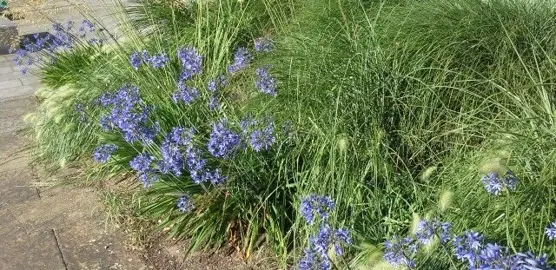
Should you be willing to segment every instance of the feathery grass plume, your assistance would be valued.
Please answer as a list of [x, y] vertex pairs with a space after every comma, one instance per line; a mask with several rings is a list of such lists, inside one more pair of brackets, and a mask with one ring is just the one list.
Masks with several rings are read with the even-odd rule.
[[421, 220], [421, 216], [417, 213], [413, 212], [415, 213], [412, 213], [412, 220], [410, 228], [410, 235], [414, 235], [418, 232], [419, 226], [419, 224]]
[[349, 138], [348, 140], [347, 134], [342, 134], [337, 141], [337, 146], [340, 152], [345, 153], [347, 152], [349, 144]]
[[441, 212], [445, 212], [450, 206], [451, 208], [454, 193], [448, 190], [442, 192], [438, 201], [438, 207], [440, 211]]
[[505, 174], [507, 170], [505, 166], [501, 164], [501, 160], [500, 158], [497, 158], [486, 161], [479, 167], [479, 172], [482, 174], [487, 174], [493, 172], [497, 173], [499, 175], [503, 175]]
[[429, 178], [435, 173], [438, 168], [437, 166], [430, 166], [432, 167], [428, 167], [421, 175], [421, 180], [425, 182], [428, 182]]

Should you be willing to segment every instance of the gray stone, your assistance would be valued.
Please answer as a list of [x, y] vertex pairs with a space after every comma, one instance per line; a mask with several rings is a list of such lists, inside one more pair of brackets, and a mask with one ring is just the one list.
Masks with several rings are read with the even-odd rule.
[[9, 53], [10, 48], [15, 40], [17, 39], [18, 35], [17, 25], [13, 22], [4, 17], [0, 17], [0, 54], [5, 54]]

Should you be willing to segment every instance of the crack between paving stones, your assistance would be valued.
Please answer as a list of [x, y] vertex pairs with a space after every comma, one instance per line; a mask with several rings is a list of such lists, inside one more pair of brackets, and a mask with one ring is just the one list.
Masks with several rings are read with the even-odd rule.
[[68, 267], [63, 253], [61, 247], [58, 236], [56, 230], [52, 228], [51, 231], [53, 236], [56, 243], [57, 248], [65, 270], [68, 270]]

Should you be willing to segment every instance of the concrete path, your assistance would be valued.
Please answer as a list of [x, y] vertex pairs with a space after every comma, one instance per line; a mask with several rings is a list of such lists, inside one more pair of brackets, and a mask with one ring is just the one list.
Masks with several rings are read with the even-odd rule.
[[[36, 168], [30, 167], [30, 153], [28, 144], [21, 132], [23, 125], [22, 117], [36, 108], [36, 102], [33, 94], [40, 82], [34, 75], [22, 75], [13, 63], [11, 55], [2, 55], [0, 59], [0, 270], [9, 270], [108, 269], [148, 269], [140, 260], [139, 254], [127, 250], [123, 243], [123, 237], [116, 232], [106, 230], [105, 221], [105, 209], [93, 189], [73, 187], [52, 187]], [[43, 27], [22, 22], [23, 33], [36, 31], [33, 27]], [[65, 21], [68, 16], [59, 15], [58, 19]], [[54, 1], [60, 3], [64, 1]]]

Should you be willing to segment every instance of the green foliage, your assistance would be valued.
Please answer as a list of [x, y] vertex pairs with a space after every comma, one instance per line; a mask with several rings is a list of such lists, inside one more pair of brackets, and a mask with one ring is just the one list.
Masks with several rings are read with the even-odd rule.
[[[175, 236], [193, 238], [191, 249], [216, 247], [228, 242], [238, 246], [247, 257], [266, 238], [279, 256], [283, 266], [296, 264], [311, 231], [298, 213], [300, 201], [311, 193], [330, 195], [337, 203], [331, 223], [350, 230], [358, 244], [350, 251], [352, 268], [382, 269], [383, 263], [377, 253], [383, 241], [394, 235], [407, 234], [416, 214], [451, 221], [456, 234], [471, 229], [484, 233], [490, 241], [510, 246], [514, 252], [530, 250], [547, 253], [553, 262], [556, 258], [556, 246], [548, 242], [543, 233], [545, 227], [556, 218], [555, 110], [554, 59], [556, 55], [556, 17], [551, 3], [506, 0], [400, 1], [250, 1], [206, 1], [177, 5], [171, 1], [140, 1], [122, 18], [127, 40], [101, 47], [87, 45], [56, 56], [56, 63], [43, 67], [43, 81], [50, 90], [33, 123], [40, 157], [49, 164], [90, 158], [93, 149], [101, 143], [116, 143], [120, 148], [110, 162], [94, 169], [112, 175], [130, 174], [129, 161], [145, 149], [160, 158], [160, 144], [165, 133], [175, 126], [195, 126], [204, 145], [213, 121], [226, 117], [236, 124], [243, 116], [271, 117], [279, 124], [291, 123], [295, 131], [289, 136], [282, 134], [271, 151], [259, 155], [247, 149], [228, 161], [210, 160], [222, 167], [230, 179], [225, 186], [194, 185], [188, 177], [165, 177], [141, 195], [140, 208], [145, 215], [161, 221], [160, 225]], [[160, 123], [162, 131], [155, 144], [146, 147], [127, 144], [119, 134], [102, 132], [97, 122], [107, 110], [98, 106], [96, 100], [103, 92], [115, 90], [125, 83], [137, 85], [145, 102], [156, 105], [151, 121]], [[272, 53], [257, 55], [251, 67], [232, 77], [224, 95], [223, 110], [216, 112], [208, 111], [206, 81], [226, 71], [236, 46], [251, 46], [253, 38], [265, 35], [274, 38], [276, 47]], [[202, 98], [193, 105], [175, 105], [171, 99], [180, 70], [176, 54], [178, 47], [193, 45], [205, 56], [204, 73], [191, 82], [202, 91]], [[494, 196], [487, 193], [479, 178], [495, 167], [512, 169], [520, 179], [517, 190]], [[129, 63], [129, 57], [134, 51], [167, 52], [173, 63], [162, 69], [142, 68], [136, 71]], [[278, 97], [272, 98], [257, 93], [254, 83], [256, 67], [272, 63], [272, 74], [279, 80]], [[420, 256], [421, 269], [441, 269], [454, 265], [441, 251]], [[196, 209], [186, 214], [176, 211], [177, 197], [191, 193]], [[74, 107], [78, 104], [85, 104], [89, 122], [80, 122]]]

